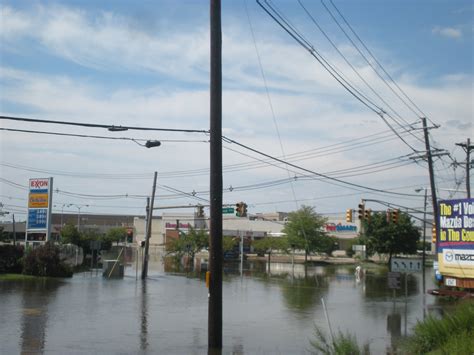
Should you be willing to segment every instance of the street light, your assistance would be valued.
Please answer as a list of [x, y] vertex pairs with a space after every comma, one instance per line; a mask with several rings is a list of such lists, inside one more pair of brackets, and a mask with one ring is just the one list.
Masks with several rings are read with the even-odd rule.
[[88, 207], [90, 206], [86, 204], [86, 205], [69, 204], [69, 205], [66, 206], [68, 207], [73, 206], [77, 208], [78, 210], [77, 228], [78, 232], [80, 229], [80, 211], [82, 207]]

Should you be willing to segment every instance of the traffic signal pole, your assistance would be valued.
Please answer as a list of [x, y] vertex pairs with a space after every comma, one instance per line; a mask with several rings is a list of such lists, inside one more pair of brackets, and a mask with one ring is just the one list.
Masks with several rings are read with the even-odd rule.
[[221, 0], [210, 0], [210, 234], [209, 267], [210, 274], [209, 285], [208, 314], [208, 346], [209, 352], [222, 349], [222, 272], [223, 258], [222, 235], [222, 188], [223, 184], [222, 175], [222, 45], [221, 22]]

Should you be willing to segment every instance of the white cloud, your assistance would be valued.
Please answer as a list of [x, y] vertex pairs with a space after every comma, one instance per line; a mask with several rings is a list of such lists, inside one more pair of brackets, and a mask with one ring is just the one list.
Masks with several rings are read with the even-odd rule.
[[451, 27], [443, 27], [437, 26], [432, 29], [433, 34], [448, 38], [456, 39], [460, 39], [462, 36], [462, 30]]
[[[156, 34], [132, 25], [126, 16], [105, 12], [98, 15], [74, 8], [54, 6], [39, 7], [22, 12], [3, 7], [1, 13], [8, 13], [8, 22], [1, 36], [13, 50], [23, 42], [32, 41], [37, 48], [23, 54], [43, 52], [65, 60], [70, 67], [73, 62], [96, 70], [83, 75], [72, 72], [41, 71], [39, 67], [20, 69], [12, 64], [0, 66], [2, 114], [20, 115], [59, 120], [123, 125], [207, 129], [209, 125], [209, 50], [208, 27], [197, 25], [192, 32], [167, 30], [158, 26]], [[282, 142], [286, 155], [326, 146], [334, 147], [358, 137], [388, 130], [380, 118], [365, 108], [346, 92], [304, 50], [291, 43], [269, 35], [265, 41], [257, 41]], [[160, 173], [209, 168], [209, 146], [205, 143], [181, 143], [165, 142], [161, 147], [148, 150], [130, 142], [93, 140], [0, 132], [2, 160], [53, 170], [111, 173], [151, 173], [156, 170]], [[225, 28], [223, 33], [224, 67], [223, 126], [225, 135], [264, 152], [277, 156], [282, 155], [265, 89], [263, 85], [253, 43], [243, 27]], [[448, 123], [445, 130], [432, 131], [443, 147], [453, 147], [452, 135], [462, 136], [467, 123], [472, 121], [472, 77], [468, 74], [457, 73], [444, 76], [435, 87], [423, 87], [412, 73], [400, 78], [399, 85], [438, 123]], [[318, 172], [340, 170], [408, 153], [408, 148], [394, 136], [361, 149], [356, 143], [351, 150], [307, 156], [297, 164]], [[152, 181], [97, 183], [71, 178], [59, 177], [55, 185], [66, 190], [94, 193], [109, 193], [122, 192], [148, 194]], [[379, 188], [402, 186], [410, 176], [410, 184], [423, 182], [425, 171], [414, 165], [394, 170], [347, 179]], [[236, 186], [288, 177], [284, 170], [268, 166], [224, 174], [225, 186]], [[289, 185], [266, 190], [226, 194], [228, 200], [243, 199], [249, 203], [283, 198], [292, 199]], [[361, 64], [358, 69], [375, 90], [410, 122], [414, 117], [376, 77], [370, 68]], [[319, 182], [298, 182], [294, 184], [297, 198], [315, 197], [345, 193], [349, 190]], [[189, 177], [163, 178], [160, 182], [188, 192], [208, 189], [208, 175], [198, 175]], [[2, 127], [12, 127], [105, 135], [111, 133], [77, 128], [24, 124], [1, 121]], [[167, 133], [126, 132], [118, 135], [137, 138], [170, 140], [175, 138], [208, 140], [207, 136], [174, 135]], [[153, 79], [142, 86], [129, 84], [119, 75], [150, 73]], [[239, 154], [224, 150], [224, 166], [253, 160]], [[2, 168], [2, 178], [26, 180], [31, 173]], [[117, 73], [118, 84], [110, 85], [97, 79], [94, 74]], [[345, 200], [320, 202], [322, 207], [332, 208], [338, 204], [347, 206], [351, 201]], [[368, 92], [355, 74], [348, 71], [347, 77]], [[328, 56], [338, 67], [346, 68], [342, 60]], [[408, 135], [409, 142], [423, 149], [423, 144]], [[399, 64], [394, 57], [390, 62], [391, 69]], [[342, 48], [349, 57], [355, 54]], [[160, 80], [163, 76], [168, 79], [164, 85]], [[237, 150], [236, 145], [224, 145]]]

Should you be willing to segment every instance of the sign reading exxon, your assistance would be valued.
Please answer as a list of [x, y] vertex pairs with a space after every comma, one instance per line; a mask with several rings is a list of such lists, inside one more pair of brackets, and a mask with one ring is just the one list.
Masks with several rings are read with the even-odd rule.
[[52, 191], [53, 178], [36, 178], [29, 180], [28, 212], [27, 229], [25, 239], [26, 242], [41, 241], [47, 241], [50, 239], [51, 223]]

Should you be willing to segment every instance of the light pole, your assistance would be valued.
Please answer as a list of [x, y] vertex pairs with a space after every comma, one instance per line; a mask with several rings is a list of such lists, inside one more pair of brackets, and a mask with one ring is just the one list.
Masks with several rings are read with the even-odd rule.
[[78, 209], [77, 224], [77, 230], [80, 231], [80, 212], [81, 208], [85, 207], [89, 207], [89, 205], [85, 204], [87, 205], [85, 205], [70, 204], [66, 206], [70, 207], [68, 206], [73, 206], [77, 208]]

